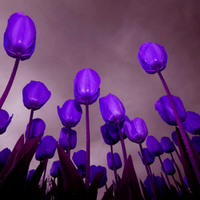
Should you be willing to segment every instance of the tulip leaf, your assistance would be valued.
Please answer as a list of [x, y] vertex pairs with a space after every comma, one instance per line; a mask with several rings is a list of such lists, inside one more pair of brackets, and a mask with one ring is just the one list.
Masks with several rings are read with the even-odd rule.
[[140, 179], [140, 184], [143, 192], [144, 198], [146, 200], [151, 200], [151, 198], [150, 198], [148, 193], [142, 181]]
[[122, 179], [120, 184], [119, 193], [119, 200], [124, 199], [129, 199], [130, 194], [131, 195], [133, 199], [142, 200], [143, 200], [143, 197], [141, 193], [138, 181], [134, 167], [130, 154], [125, 164], [124, 171], [123, 169]]
[[95, 175], [95, 176], [89, 188], [89, 192], [90, 194], [91, 200], [96, 200], [97, 195], [98, 191], [97, 193], [98, 190], [102, 175], [104, 170], [103, 170], [99, 172]]
[[24, 135], [22, 134], [15, 145], [7, 161], [2, 170], [0, 174], [0, 180], [5, 176], [13, 164], [13, 160], [14, 160], [17, 154], [24, 144]]
[[82, 178], [72, 162], [61, 146], [57, 143], [56, 145], [57, 145], [58, 154], [60, 159], [61, 169], [62, 178], [64, 193], [67, 199], [90, 199], [90, 197]]
[[115, 200], [116, 199], [113, 195], [113, 184], [112, 184], [105, 193], [102, 199], [103, 200]]
[[[177, 138], [178, 145], [180, 154], [181, 160], [184, 170], [187, 179], [188, 185], [189, 183], [190, 188], [194, 195], [197, 199], [200, 199], [200, 194], [199, 187], [200, 187], [196, 176], [192, 165], [190, 160], [185, 146], [181, 137], [181, 136], [180, 132], [178, 128], [176, 128]], [[198, 157], [197, 155], [196, 157], [196, 150], [190, 145], [190, 149], [191, 148], [193, 152], [196, 159], [197, 159], [196, 162], [199, 162]], [[188, 144], [191, 144], [190, 141], [188, 141], [190, 143]]]

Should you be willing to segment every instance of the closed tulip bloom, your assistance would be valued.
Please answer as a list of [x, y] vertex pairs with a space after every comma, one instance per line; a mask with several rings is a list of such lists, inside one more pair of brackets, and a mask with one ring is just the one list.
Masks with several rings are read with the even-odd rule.
[[26, 85], [23, 89], [23, 102], [25, 107], [29, 109], [33, 109], [36, 110], [41, 108], [49, 99], [51, 95], [51, 93], [44, 84], [44, 83], [37, 81], [31, 81], [30, 83]]
[[98, 98], [100, 94], [100, 87], [101, 79], [97, 72], [92, 69], [88, 68], [87, 68], [80, 70], [76, 75], [73, 83], [74, 85], [74, 94], [75, 100], [81, 104], [85, 104], [87, 100], [89, 104], [95, 103]]
[[193, 136], [191, 140], [191, 142], [193, 146], [200, 155], [200, 136]]
[[[158, 112], [160, 116], [168, 125], [172, 125], [176, 126], [177, 124], [173, 110], [171, 104], [167, 95], [166, 96], [162, 96], [156, 103], [155, 106], [155, 110], [158, 111]], [[180, 98], [176, 96], [172, 96], [176, 107], [179, 115], [182, 122], [185, 121], [187, 114], [183, 104]]]
[[[146, 163], [148, 164], [146, 165], [150, 165], [153, 164], [154, 160], [155, 160], [155, 156], [152, 154], [150, 154], [147, 148], [143, 148], [143, 151]], [[139, 156], [140, 156], [143, 163], [144, 165], [144, 161], [140, 151], [138, 151]]]
[[82, 109], [79, 103], [76, 101], [72, 99], [69, 100], [67, 100], [63, 105], [61, 109], [58, 105], [57, 107], [57, 111], [60, 119], [63, 125], [63, 126], [70, 127], [75, 127], [79, 122], [81, 118], [82, 113]]
[[52, 158], [54, 156], [56, 149], [56, 141], [53, 136], [49, 135], [45, 135], [47, 136], [44, 136], [38, 145], [38, 146], [36, 150], [35, 156], [36, 160], [40, 160], [40, 161], [45, 159], [48, 158]]
[[50, 170], [50, 175], [55, 178], [58, 177], [58, 169], [62, 170], [61, 169], [61, 165], [59, 160], [55, 161], [52, 163], [52, 166]]
[[140, 143], [144, 142], [144, 141], [146, 138], [148, 134], [148, 130], [146, 124], [144, 120], [140, 118], [134, 118], [133, 120], [129, 121], [127, 121], [125, 122], [123, 127], [126, 134], [129, 140], [131, 140], [133, 142]]
[[165, 153], [172, 153], [174, 151], [174, 147], [169, 137], [163, 137], [162, 136], [161, 141], [160, 143]]
[[0, 152], [0, 166], [4, 166], [9, 157], [11, 153], [11, 150], [9, 148], [5, 148], [1, 151]]
[[103, 172], [99, 186], [100, 189], [102, 187], [106, 184], [107, 180], [107, 172], [105, 167], [98, 165], [100, 166], [91, 165], [90, 168], [90, 182], [91, 184], [94, 178], [97, 173], [103, 170]]
[[8, 126], [10, 123], [12, 119], [13, 115], [12, 115], [10, 118], [8, 113], [6, 113], [8, 112], [2, 109], [0, 109], [0, 134], [2, 134], [6, 131]]
[[[63, 127], [60, 132], [60, 136], [58, 141], [60, 145], [63, 149], [67, 151], [68, 149], [68, 145], [69, 129], [67, 127]], [[70, 149], [74, 149], [76, 147], [77, 141], [77, 133], [76, 131], [71, 129], [70, 134]]]
[[16, 58], [17, 55], [21, 55], [21, 60], [25, 60], [30, 58], [33, 53], [35, 49], [36, 39], [36, 29], [34, 23], [30, 17], [25, 15], [21, 12], [17, 12], [17, 13], [12, 14], [8, 20], [8, 22], [6, 30], [4, 34], [4, 47], [8, 55], [12, 57]]
[[153, 136], [148, 136], [146, 141], [146, 145], [148, 149], [149, 152], [155, 156], [159, 156], [163, 154], [164, 152], [161, 145], [160, 144], [157, 139]]
[[161, 71], [165, 69], [167, 62], [168, 57], [164, 47], [158, 44], [150, 42], [149, 42], [142, 44], [139, 50], [138, 56], [137, 56], [140, 63], [144, 70], [149, 74], [153, 74], [157, 72], [157, 70]]
[[80, 150], [76, 152], [75, 151], [72, 157], [73, 162], [74, 162], [78, 169], [85, 169], [86, 167], [86, 151], [84, 150]]
[[[163, 161], [163, 165], [167, 174], [167, 175], [171, 175], [175, 174], [176, 171], [175, 170], [174, 166], [173, 161], [168, 158], [167, 158]], [[164, 172], [163, 168], [161, 166], [162, 171]]]
[[125, 114], [125, 109], [121, 101], [114, 95], [111, 93], [104, 97], [101, 97], [99, 100], [100, 109], [103, 120], [107, 123], [117, 123], [121, 122], [124, 118]]
[[200, 115], [192, 111], [187, 111], [187, 115], [186, 119], [182, 124], [184, 129], [188, 132], [194, 135], [200, 135]]
[[[41, 134], [41, 138], [43, 137], [46, 126], [45, 122], [41, 119], [40, 118], [36, 118], [32, 120], [30, 133], [29, 138], [30, 139], [37, 136]], [[26, 128], [25, 137], [27, 137], [27, 131], [29, 126], [29, 122]]]
[[[121, 158], [120, 157], [118, 153], [114, 153], [113, 155], [114, 159], [114, 165], [116, 170], [121, 168], [122, 166]], [[107, 164], [109, 169], [113, 170], [113, 167], [112, 156], [111, 152], [108, 152], [107, 155]]]

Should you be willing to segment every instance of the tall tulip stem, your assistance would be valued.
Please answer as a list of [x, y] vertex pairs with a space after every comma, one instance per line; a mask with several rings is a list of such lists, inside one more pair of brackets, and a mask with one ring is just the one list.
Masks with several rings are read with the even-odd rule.
[[32, 108], [30, 113], [29, 122], [27, 133], [26, 138], [26, 142], [29, 140], [31, 128], [32, 122], [34, 111], [34, 109]]
[[86, 173], [85, 184], [88, 191], [89, 191], [89, 187], [90, 173], [90, 134], [89, 119], [89, 103], [87, 100], [85, 104], [86, 112]]
[[121, 128], [119, 122], [117, 122], [117, 125], [119, 132], [120, 139], [122, 148], [123, 155], [124, 161], [124, 166], [125, 164], [127, 159], [127, 155], [124, 141], [123, 136], [121, 130]]
[[197, 178], [200, 185], [200, 169], [199, 169], [197, 161], [195, 159], [194, 154], [191, 147], [190, 142], [183, 127], [177, 110], [173, 99], [169, 89], [159, 69], [158, 68], [157, 72], [165, 89], [171, 104], [176, 120], [182, 137], [184, 143], [189, 157]]
[[3, 94], [2, 95], [0, 101], [0, 109], [1, 109], [7, 97], [12, 85], [14, 81], [15, 76], [19, 65], [19, 63], [21, 56], [22, 55], [18, 54], [17, 55], [13, 69], [13, 70], [12, 72], [9, 80]]
[[118, 186], [117, 174], [115, 166], [114, 158], [113, 151], [113, 145], [110, 145], [111, 149], [111, 154], [113, 166], [114, 175], [115, 177], [116, 185]]
[[153, 194], [154, 200], [157, 200], [157, 197], [153, 186], [153, 182], [152, 182], [150, 169], [147, 164], [145, 158], [144, 153], [142, 148], [142, 144], [140, 143], [139, 142], [140, 151], [142, 155], [143, 160], [146, 170], [148, 177], [149, 182], [150, 184], [151, 190]]
[[69, 125], [68, 130], [69, 130], [68, 135], [68, 152], [67, 153], [70, 159], [70, 143], [71, 137], [70, 139], [71, 135], [71, 127]]

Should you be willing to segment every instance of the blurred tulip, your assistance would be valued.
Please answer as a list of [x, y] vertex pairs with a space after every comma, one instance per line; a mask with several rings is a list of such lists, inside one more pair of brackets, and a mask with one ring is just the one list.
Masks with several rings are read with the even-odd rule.
[[[68, 145], [69, 129], [67, 127], [63, 127], [60, 132], [60, 134], [59, 141], [58, 141], [60, 145], [64, 150], [68, 151]], [[77, 133], [76, 131], [71, 129], [70, 132], [70, 149], [74, 149], [76, 147], [77, 141]]]
[[0, 173], [2, 169], [6, 163], [11, 153], [11, 150], [7, 148], [5, 148], [1, 151], [0, 152]]
[[[115, 167], [116, 170], [121, 168], [122, 166], [122, 165], [121, 159], [118, 153], [114, 153], [113, 155], [114, 159], [114, 163]], [[111, 152], [108, 152], [107, 155], [107, 164], [109, 169], [113, 170], [113, 167], [112, 156]]]
[[34, 23], [30, 17], [25, 15], [21, 12], [17, 12], [17, 13], [12, 14], [8, 20], [8, 22], [6, 30], [4, 34], [4, 47], [8, 55], [15, 58], [18, 56], [16, 55], [21, 55], [21, 60], [25, 60], [30, 58], [33, 53], [35, 49], [36, 39], [36, 29]]
[[80, 70], [76, 75], [73, 83], [74, 85], [74, 94], [75, 100], [81, 104], [85, 104], [87, 100], [89, 104], [95, 103], [98, 98], [100, 94], [100, 88], [99, 88], [101, 81], [101, 79], [97, 72], [92, 69], [88, 68], [87, 68]]
[[12, 115], [10, 118], [8, 113], [6, 113], [8, 112], [2, 109], [0, 109], [0, 134], [2, 134], [6, 131], [8, 126], [10, 123], [12, 119], [13, 115]]
[[[147, 165], [149, 165], [153, 164], [153, 163], [155, 159], [155, 157], [152, 153], [151, 155], [147, 148], [143, 148], [143, 151], [144, 155]], [[143, 163], [144, 165], [144, 161], [141, 155], [140, 151], [138, 151], [139, 156], [140, 156]]]
[[187, 111], [187, 115], [186, 119], [182, 124], [184, 129], [188, 132], [194, 135], [200, 135], [200, 115], [192, 111]]
[[178, 146], [177, 138], [176, 133], [176, 131], [174, 131], [171, 133], [171, 137], [175, 145]]
[[59, 160], [55, 161], [52, 163], [52, 166], [50, 170], [50, 175], [55, 178], [58, 177], [58, 170], [59, 168], [61, 172], [61, 165]]
[[[172, 108], [171, 104], [167, 95], [164, 96], [163, 96], [156, 102], [155, 106], [155, 110], [158, 111], [158, 112], [160, 116], [168, 125], [172, 125], [176, 126], [177, 124], [177, 122]], [[180, 98], [176, 96], [172, 96], [176, 107], [181, 121], [183, 122], [186, 118], [187, 114], [183, 104]]]
[[139, 50], [138, 57], [138, 59], [141, 65], [145, 71], [149, 74], [153, 74], [157, 72], [157, 70], [161, 71], [165, 69], [167, 62], [168, 57], [164, 47], [158, 44], [150, 42], [149, 42], [142, 44]]
[[100, 189], [102, 187], [106, 184], [107, 180], [107, 172], [105, 167], [98, 165], [100, 166], [91, 165], [90, 168], [90, 182], [91, 184], [94, 178], [97, 173], [103, 170], [103, 172], [99, 186]]
[[161, 141], [160, 143], [165, 153], [172, 153], [174, 151], [174, 147], [169, 137], [163, 137], [162, 136]]
[[126, 134], [129, 140], [131, 140], [133, 142], [140, 143], [144, 142], [144, 141], [146, 138], [148, 134], [148, 130], [146, 124], [144, 120], [140, 118], [134, 118], [133, 120], [129, 121], [127, 121], [125, 122], [123, 127]]
[[[41, 134], [41, 138], [43, 137], [46, 126], [45, 122], [41, 119], [40, 118], [36, 118], [32, 120], [30, 133], [29, 138], [30, 139], [37, 136]], [[27, 132], [29, 125], [29, 123], [28, 123], [26, 128], [25, 137], [27, 137]]]
[[146, 141], [146, 145], [148, 149], [149, 152], [155, 156], [159, 156], [163, 154], [164, 152], [160, 144], [157, 139], [153, 136], [148, 136]]
[[71, 100], [67, 100], [63, 105], [61, 109], [58, 105], [57, 107], [57, 111], [60, 119], [63, 125], [63, 126], [70, 127], [75, 127], [79, 122], [81, 118], [82, 113], [82, 109], [80, 105], [77, 101], [70, 99]]
[[[171, 175], [175, 174], [176, 171], [175, 170], [174, 166], [173, 161], [168, 158], [167, 158], [163, 161], [163, 165], [167, 174], [167, 175]], [[164, 172], [163, 168], [161, 166], [162, 171]]]
[[103, 120], [107, 123], [117, 123], [121, 122], [124, 118], [125, 114], [125, 109], [121, 101], [114, 95], [111, 93], [104, 97], [101, 97], [99, 100], [100, 109]]
[[41, 161], [45, 159], [46, 158], [52, 158], [54, 156], [56, 149], [56, 141], [53, 136], [49, 135], [47, 135], [43, 137], [38, 145], [36, 150], [35, 155], [36, 160], [40, 160]]
[[200, 155], [200, 136], [193, 136], [191, 142], [193, 146]]
[[26, 85], [23, 89], [23, 101], [24, 105], [26, 108], [36, 110], [41, 108], [49, 99], [51, 95], [51, 93], [44, 84], [44, 83], [37, 81], [31, 81], [30, 83]]
[[86, 167], [86, 151], [84, 150], [80, 150], [76, 152], [75, 151], [72, 157], [73, 162], [74, 162], [78, 169], [85, 169]]
[[27, 174], [26, 183], [26, 185], [29, 183], [35, 171], [35, 169], [31, 169], [33, 170], [29, 170]]

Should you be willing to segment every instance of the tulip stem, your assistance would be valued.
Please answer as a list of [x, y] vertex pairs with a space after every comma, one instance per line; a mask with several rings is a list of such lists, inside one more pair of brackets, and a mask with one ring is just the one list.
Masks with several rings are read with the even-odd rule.
[[89, 102], [87, 101], [85, 102], [86, 114], [86, 171], [85, 184], [88, 191], [89, 191], [89, 187], [90, 173], [90, 134], [89, 119]]
[[176, 120], [182, 137], [184, 143], [189, 157], [197, 178], [198, 180], [199, 185], [200, 183], [200, 169], [199, 169], [197, 161], [196, 162], [194, 154], [197, 155], [192, 148], [192, 147], [188, 138], [183, 127], [177, 110], [173, 99], [169, 89], [159, 69], [157, 69], [157, 72], [159, 76], [167, 94], [171, 104]]
[[30, 134], [32, 122], [34, 111], [34, 110], [32, 107], [31, 109], [29, 121], [27, 133], [26, 138], [26, 143], [30, 138], [29, 139], [30, 135]]
[[150, 169], [147, 164], [145, 158], [144, 153], [142, 148], [142, 144], [140, 143], [139, 142], [140, 151], [142, 155], [143, 160], [146, 170], [148, 177], [149, 182], [150, 184], [151, 190], [153, 194], [154, 200], [157, 200], [157, 197], [153, 186], [153, 182], [152, 182]]
[[71, 135], [70, 136], [71, 132], [71, 127], [69, 125], [68, 129], [69, 133], [68, 131], [68, 152], [67, 153], [70, 159], [70, 141], [71, 137], [70, 139]]
[[127, 155], [124, 141], [122, 134], [121, 129], [119, 122], [117, 122], [117, 125], [119, 132], [120, 139], [122, 148], [123, 155], [124, 161], [124, 166], [127, 160]]
[[113, 145], [110, 145], [111, 149], [111, 154], [112, 158], [113, 168], [115, 179], [117, 187], [118, 189], [118, 183], [116, 170], [115, 165], [113, 151]]
[[10, 78], [4, 91], [4, 92], [1, 97], [0, 102], [0, 109], [1, 109], [7, 97], [12, 85], [14, 81], [15, 76], [19, 65], [20, 57], [21, 59], [21, 54], [17, 54], [15, 62], [12, 73], [11, 74]]

